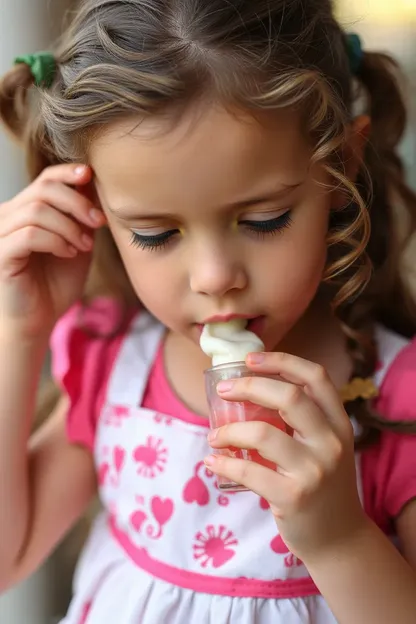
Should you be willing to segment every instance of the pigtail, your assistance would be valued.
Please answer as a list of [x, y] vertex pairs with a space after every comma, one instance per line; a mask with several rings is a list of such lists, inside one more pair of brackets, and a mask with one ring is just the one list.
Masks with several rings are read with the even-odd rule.
[[368, 247], [368, 251], [374, 267], [374, 282], [377, 319], [394, 331], [411, 338], [416, 332], [416, 305], [403, 276], [403, 255], [412, 234], [416, 229], [416, 195], [406, 182], [406, 170], [398, 149], [405, 132], [407, 124], [407, 114], [403, 88], [404, 79], [397, 63], [389, 55], [373, 52], [365, 52], [358, 74], [358, 79], [366, 96], [368, 110], [372, 123], [372, 127], [365, 158], [365, 164], [372, 180], [372, 192], [371, 211], [372, 233]]
[[53, 155], [40, 115], [38, 98], [33, 75], [29, 66], [24, 63], [18, 63], [0, 80], [0, 118], [5, 128], [16, 142], [21, 144], [25, 151], [27, 168], [31, 179], [35, 179], [46, 167], [57, 162]]
[[[407, 184], [405, 166], [399, 154], [398, 149], [407, 125], [407, 116], [403, 90], [403, 77], [396, 62], [389, 56], [381, 53], [365, 52], [356, 75], [366, 102], [366, 112], [370, 115], [372, 126], [364, 160], [363, 170], [358, 179], [357, 186], [370, 209], [371, 225], [371, 234], [366, 250], [373, 267], [373, 273], [369, 283], [357, 299], [341, 307], [338, 312], [354, 364], [354, 375], [366, 378], [374, 374], [377, 364], [377, 349], [374, 333], [376, 321], [402, 335], [412, 337], [416, 332], [416, 305], [403, 274], [403, 255], [411, 236], [416, 231], [416, 195]], [[397, 433], [416, 434], [416, 422], [386, 420], [375, 412], [371, 401], [359, 399], [346, 405], [347, 411], [356, 418], [363, 430], [357, 445], [361, 449], [375, 442], [382, 431], [393, 431]]]
[[34, 84], [34, 80], [29, 67], [25, 64], [17, 64], [7, 73], [0, 82], [0, 117], [4, 125], [15, 140], [22, 142], [28, 124], [30, 104], [28, 100], [28, 94], [31, 88]]

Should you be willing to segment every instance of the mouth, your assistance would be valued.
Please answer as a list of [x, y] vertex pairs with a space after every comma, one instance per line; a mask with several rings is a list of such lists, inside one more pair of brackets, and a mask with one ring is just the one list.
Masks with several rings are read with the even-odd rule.
[[255, 317], [250, 315], [232, 314], [228, 314], [224, 315], [218, 315], [210, 317], [204, 320], [202, 324], [203, 325], [215, 323], [225, 323], [233, 320], [240, 319], [249, 321]]
[[202, 323], [197, 323], [196, 325], [200, 333], [202, 333], [203, 329], [206, 324], [213, 323], [224, 323], [236, 319], [243, 319], [247, 321], [246, 329], [254, 333], [259, 336], [262, 331], [265, 319], [265, 316], [257, 316], [255, 317], [247, 315], [231, 315], [215, 316], [207, 319]]

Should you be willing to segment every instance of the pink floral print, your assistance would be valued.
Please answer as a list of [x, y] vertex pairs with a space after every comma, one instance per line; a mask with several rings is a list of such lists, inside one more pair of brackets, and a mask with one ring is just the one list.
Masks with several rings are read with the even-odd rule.
[[146, 444], [138, 446], [133, 452], [134, 461], [138, 463], [137, 473], [144, 477], [153, 479], [160, 473], [164, 472], [166, 466], [168, 455], [168, 449], [164, 445], [163, 440], [149, 436], [147, 439]]
[[232, 532], [222, 525], [217, 528], [212, 525], [207, 525], [205, 532], [198, 532], [195, 537], [195, 542], [193, 546], [194, 555], [194, 559], [199, 560], [202, 567], [206, 568], [210, 562], [214, 568], [218, 568], [226, 564], [230, 559], [234, 557], [236, 551], [229, 547], [238, 545], [238, 541]]

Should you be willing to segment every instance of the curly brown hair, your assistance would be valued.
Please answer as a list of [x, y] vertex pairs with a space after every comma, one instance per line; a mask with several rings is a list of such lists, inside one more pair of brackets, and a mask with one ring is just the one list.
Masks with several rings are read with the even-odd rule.
[[[48, 165], [66, 161], [87, 162], [90, 142], [109, 124], [124, 118], [168, 113], [181, 114], [197, 99], [208, 95], [227, 106], [252, 111], [296, 106], [303, 115], [304, 126], [315, 145], [314, 159], [323, 163], [335, 184], [344, 190], [345, 206], [332, 214], [328, 239], [328, 267], [326, 279], [332, 291], [335, 310], [342, 324], [354, 365], [354, 376], [367, 377], [374, 373], [378, 356], [373, 332], [378, 322], [408, 337], [416, 332], [416, 307], [402, 277], [401, 258], [409, 238], [416, 228], [416, 196], [406, 184], [404, 168], [397, 149], [407, 124], [399, 67], [388, 55], [365, 52], [356, 75], [351, 75], [346, 36], [335, 18], [331, 0], [166, 0], [83, 0], [55, 50], [57, 72], [51, 88], [34, 88], [31, 70], [24, 64], [17, 65], [5, 76], [0, 86], [0, 116], [16, 138], [25, 146], [30, 174], [34, 178]], [[124, 300], [126, 307], [138, 304], [109, 230], [102, 230], [97, 238], [94, 263], [86, 291], [86, 299], [107, 292]], [[345, 175], [345, 147], [356, 101], [371, 118], [371, 132], [355, 185]], [[372, 412], [370, 405], [359, 401], [350, 406], [368, 434], [392, 426]], [[406, 232], [398, 232], [396, 215], [405, 213]], [[412, 423], [395, 423], [395, 431], [416, 431]]]

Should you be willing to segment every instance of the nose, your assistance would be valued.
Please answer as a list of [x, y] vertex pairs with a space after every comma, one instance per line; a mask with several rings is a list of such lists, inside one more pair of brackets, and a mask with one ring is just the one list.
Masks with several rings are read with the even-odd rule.
[[203, 247], [201, 246], [191, 255], [190, 286], [192, 292], [207, 295], [214, 297], [221, 297], [233, 290], [242, 290], [246, 288], [247, 284], [247, 275], [242, 258], [228, 250], [226, 245], [208, 247], [206, 243]]

